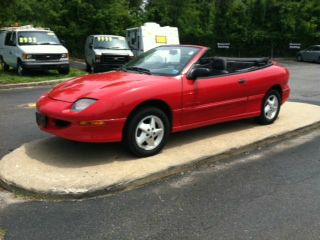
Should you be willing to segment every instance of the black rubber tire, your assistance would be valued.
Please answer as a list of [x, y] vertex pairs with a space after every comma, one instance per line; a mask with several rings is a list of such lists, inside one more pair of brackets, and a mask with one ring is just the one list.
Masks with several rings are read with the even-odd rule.
[[21, 62], [22, 61], [18, 60], [17, 65], [17, 69], [16, 70], [18, 75], [21, 76], [25, 75], [26, 71], [22, 66]]
[[7, 65], [4, 61], [2, 56], [0, 56], [0, 63], [3, 71], [9, 71], [10, 68], [9, 65]]
[[299, 54], [296, 59], [297, 59], [298, 62], [302, 62], [303, 61], [302, 57], [303, 56]]
[[70, 68], [68, 67], [64, 68], [62, 68], [58, 70], [59, 74], [66, 75], [68, 75], [70, 72]]
[[[279, 114], [281, 108], [282, 98], [281, 100], [281, 95], [278, 90], [273, 89], [268, 92], [263, 99], [261, 106], [261, 115], [257, 118], [256, 119], [259, 124], [264, 125], [272, 124], [277, 118]], [[278, 108], [276, 114], [272, 119], [268, 119], [265, 115], [264, 109], [266, 104], [267, 99], [272, 95], [274, 95], [278, 100]]]
[[91, 65], [90, 66], [90, 73], [94, 74], [95, 72], [96, 74], [97, 70], [95, 66], [93, 65], [95, 64]]
[[[136, 156], [141, 157], [146, 157], [154, 155], [160, 152], [165, 145], [168, 139], [170, 132], [170, 123], [168, 117], [161, 109], [153, 107], [146, 107], [146, 108], [138, 110], [129, 120], [125, 128], [123, 138], [123, 142], [124, 144], [130, 152]], [[135, 137], [135, 131], [139, 122], [144, 118], [148, 116], [149, 115], [154, 115], [158, 117], [162, 120], [164, 127], [164, 135], [162, 140], [158, 146], [155, 149], [151, 150], [146, 150], [142, 148], [140, 148], [136, 142]]]
[[91, 68], [90, 63], [89, 65], [86, 61], [86, 70], [89, 74], [91, 72]]
[[10, 70], [10, 66], [8, 65], [4, 62], [2, 64], [3, 71], [7, 72], [8, 71]]

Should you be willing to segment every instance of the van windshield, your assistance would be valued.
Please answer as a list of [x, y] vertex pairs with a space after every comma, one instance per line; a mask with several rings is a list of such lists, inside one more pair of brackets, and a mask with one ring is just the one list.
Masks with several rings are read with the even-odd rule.
[[129, 48], [125, 39], [121, 37], [109, 36], [98, 36], [94, 38], [94, 49], [113, 49], [128, 50]]
[[44, 31], [20, 31], [22, 32], [18, 32], [18, 41], [19, 45], [61, 45], [61, 44], [54, 32], [48, 31], [50, 32]]

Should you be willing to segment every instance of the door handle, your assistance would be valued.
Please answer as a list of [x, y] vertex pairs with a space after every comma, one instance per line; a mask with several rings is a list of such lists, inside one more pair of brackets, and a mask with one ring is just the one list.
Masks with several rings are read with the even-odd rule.
[[248, 81], [245, 79], [241, 79], [237, 82], [240, 84], [244, 84]]

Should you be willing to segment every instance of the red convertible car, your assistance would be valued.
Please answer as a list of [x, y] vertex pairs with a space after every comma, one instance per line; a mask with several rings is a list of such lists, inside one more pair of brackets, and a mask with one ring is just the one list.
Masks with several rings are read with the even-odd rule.
[[37, 109], [36, 116], [38, 125], [42, 130], [66, 139], [85, 142], [114, 142], [123, 141], [130, 151], [136, 155], [142, 157], [150, 156], [159, 152], [164, 146], [171, 132], [177, 132], [232, 120], [255, 117], [262, 124], [270, 124], [274, 122], [279, 114], [280, 106], [288, 99], [290, 91], [288, 84], [289, 76], [288, 70], [267, 58], [229, 58], [211, 57], [207, 56], [208, 47], [185, 45], [173, 45], [157, 47], [139, 56], [116, 71], [79, 77], [63, 83], [41, 96], [37, 103]]

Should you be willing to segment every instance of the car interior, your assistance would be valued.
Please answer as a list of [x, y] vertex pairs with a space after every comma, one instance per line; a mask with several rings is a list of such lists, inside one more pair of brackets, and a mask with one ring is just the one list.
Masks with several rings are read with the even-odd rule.
[[273, 63], [272, 62], [269, 57], [255, 58], [236, 58], [216, 57], [208, 57], [204, 58], [201, 58], [195, 66], [195, 68], [205, 68], [209, 69], [209, 75], [207, 76], [217, 76], [221, 75], [238, 73], [256, 70], [264, 67], [269, 66]]

